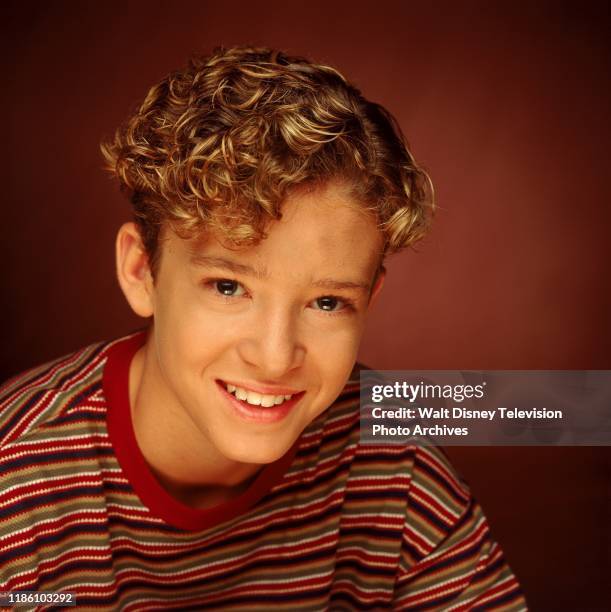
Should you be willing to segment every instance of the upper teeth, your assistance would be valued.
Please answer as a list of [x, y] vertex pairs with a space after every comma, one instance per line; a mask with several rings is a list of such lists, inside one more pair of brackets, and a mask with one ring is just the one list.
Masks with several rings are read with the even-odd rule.
[[274, 395], [262, 394], [249, 390], [235, 386], [231, 384], [227, 384], [227, 390], [235, 395], [237, 399], [241, 400], [253, 405], [260, 405], [264, 407], [270, 407], [274, 405], [278, 405], [282, 403], [286, 400], [291, 399], [292, 395]]

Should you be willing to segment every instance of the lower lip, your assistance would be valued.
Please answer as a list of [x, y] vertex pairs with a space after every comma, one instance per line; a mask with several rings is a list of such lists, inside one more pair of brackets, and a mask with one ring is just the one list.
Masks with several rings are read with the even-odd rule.
[[244, 401], [238, 400], [233, 394], [228, 392], [222, 383], [217, 381], [216, 383], [222, 395], [224, 396], [235, 413], [241, 418], [248, 421], [258, 423], [275, 423], [283, 420], [301, 399], [305, 392], [300, 392], [288, 400], [286, 400], [281, 404], [270, 407], [263, 407], [250, 404]]

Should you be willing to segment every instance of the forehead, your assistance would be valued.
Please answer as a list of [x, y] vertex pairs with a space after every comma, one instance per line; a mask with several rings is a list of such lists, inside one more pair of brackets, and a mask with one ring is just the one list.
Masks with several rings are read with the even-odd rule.
[[282, 209], [282, 219], [270, 225], [266, 242], [285, 246], [293, 250], [301, 250], [302, 255], [318, 252], [328, 257], [333, 255], [342, 258], [363, 259], [358, 255], [377, 257], [382, 252], [383, 239], [372, 214], [366, 211], [364, 207], [351, 196], [344, 186], [332, 183], [315, 189], [298, 191], [288, 198]]
[[350, 196], [348, 190], [341, 185], [329, 184], [323, 187], [297, 191], [287, 198], [282, 208], [282, 219], [270, 222], [266, 230], [266, 238], [253, 247], [230, 249], [212, 234], [206, 234], [190, 240], [182, 240], [175, 235], [169, 235], [167, 250], [188, 258], [194, 264], [217, 256], [237, 262], [246, 262], [263, 276], [269, 275], [291, 277], [346, 273], [363, 278], [369, 277], [374, 274], [381, 262], [383, 246], [383, 237], [372, 214]]

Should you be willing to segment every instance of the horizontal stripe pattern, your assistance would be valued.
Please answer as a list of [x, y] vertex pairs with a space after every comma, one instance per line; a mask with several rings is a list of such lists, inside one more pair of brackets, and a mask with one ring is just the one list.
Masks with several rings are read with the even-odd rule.
[[197, 532], [180, 529], [163, 521], [141, 502], [118, 462], [106, 428], [107, 401], [101, 384], [111, 349], [118, 342], [93, 345], [8, 381], [0, 391], [0, 585], [3, 590], [74, 590], [78, 609], [137, 611], [142, 610], [308, 610], [526, 610], [518, 583], [491, 536], [483, 513], [440, 450], [432, 447], [360, 445], [359, 440], [358, 381], [350, 381], [336, 402], [303, 432], [293, 462], [280, 480], [254, 506], [240, 516]]

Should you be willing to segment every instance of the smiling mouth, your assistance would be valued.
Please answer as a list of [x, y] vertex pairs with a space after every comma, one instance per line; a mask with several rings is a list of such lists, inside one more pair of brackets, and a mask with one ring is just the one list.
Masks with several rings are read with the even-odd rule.
[[219, 380], [218, 382], [224, 387], [226, 391], [235, 397], [236, 399], [253, 406], [258, 406], [264, 408], [269, 408], [282, 405], [287, 401], [297, 396], [301, 396], [304, 392], [292, 394], [280, 394], [276, 395], [272, 394], [263, 394]]

